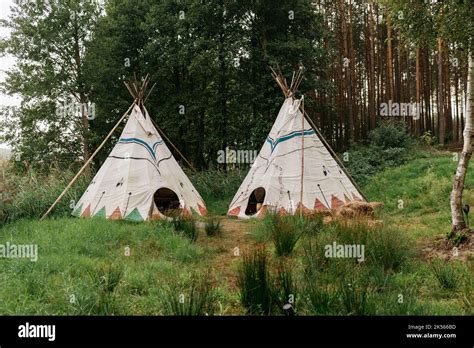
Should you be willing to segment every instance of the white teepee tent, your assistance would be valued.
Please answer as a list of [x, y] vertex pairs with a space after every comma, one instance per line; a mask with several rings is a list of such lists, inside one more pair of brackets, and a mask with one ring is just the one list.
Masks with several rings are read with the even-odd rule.
[[243, 218], [263, 216], [268, 210], [276, 211], [282, 215], [334, 209], [349, 201], [365, 199], [323, 138], [309, 122], [304, 115], [303, 98], [299, 100], [294, 98], [294, 93], [302, 78], [301, 72], [293, 76], [293, 80], [289, 88], [281, 74], [273, 72], [273, 76], [282, 89], [286, 97], [275, 122], [265, 142], [245, 179], [236, 193], [229, 207], [228, 215]]
[[73, 215], [80, 217], [103, 217], [113, 219], [122, 219], [136, 221], [162, 219], [181, 214], [185, 217], [189, 217], [194, 213], [205, 216], [207, 212], [203, 200], [188, 178], [178, 164], [155, 127], [143, 104], [143, 92], [139, 90], [138, 85], [127, 85], [135, 99], [135, 103], [122, 133], [117, 143], [97, 173], [84, 194], [74, 208]]

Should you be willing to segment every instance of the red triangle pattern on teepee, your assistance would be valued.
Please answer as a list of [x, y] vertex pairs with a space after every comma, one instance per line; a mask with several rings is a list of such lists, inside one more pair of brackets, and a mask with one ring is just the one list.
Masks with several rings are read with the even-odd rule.
[[280, 216], [284, 216], [288, 215], [287, 212], [284, 207], [281, 207], [278, 212], [278, 213]]
[[86, 208], [81, 215], [81, 217], [86, 218], [90, 217], [90, 203]]
[[356, 201], [362, 201], [362, 199], [357, 195], [353, 193], [352, 192], [353, 199]]
[[332, 195], [331, 202], [331, 207], [332, 209], [336, 209], [344, 205], [344, 202], [338, 198], [334, 195]]
[[237, 207], [231, 210], [226, 214], [229, 216], [238, 216], [240, 212], [240, 207], [241, 206]]
[[198, 202], [198, 207], [201, 214], [202, 215], [204, 216], [207, 215], [207, 210], [205, 206], [201, 206]]
[[113, 212], [109, 218], [109, 219], [114, 220], [118, 220], [122, 219], [122, 216], [121, 211], [119, 207], [117, 207]]
[[317, 198], [316, 198], [314, 206], [314, 209], [317, 211], [324, 211], [329, 209]]

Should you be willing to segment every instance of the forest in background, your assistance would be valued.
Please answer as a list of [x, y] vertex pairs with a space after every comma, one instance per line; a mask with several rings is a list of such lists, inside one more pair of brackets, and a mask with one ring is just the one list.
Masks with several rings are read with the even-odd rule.
[[[12, 145], [19, 165], [47, 168], [53, 163], [61, 167], [86, 160], [132, 102], [123, 82], [132, 77], [149, 75], [155, 86], [145, 104], [151, 116], [185, 156], [199, 169], [215, 168], [226, 169], [226, 163], [217, 164], [218, 151], [226, 149], [259, 150], [278, 112], [283, 96], [270, 74], [270, 67], [278, 68], [290, 79], [293, 71], [304, 67], [304, 79], [298, 91], [305, 96], [305, 109], [332, 146], [340, 153], [354, 144], [367, 142], [368, 134], [384, 120], [393, 119], [404, 123], [411, 134], [433, 144], [446, 145], [459, 143], [462, 139], [469, 45], [473, 34], [473, 7], [470, 1], [403, 1], [301, 0], [295, 1], [219, 0], [209, 1], [139, 0], [71, 0], [67, 1], [20, 1], [13, 9], [12, 17], [1, 24], [12, 29], [12, 36], [1, 41], [0, 52], [17, 57], [17, 66], [11, 71], [2, 87], [6, 93], [19, 95], [23, 99], [20, 108], [2, 108], [2, 140]], [[416, 115], [397, 115], [392, 106], [404, 107], [417, 104]], [[112, 140], [94, 162], [100, 165], [113, 145]], [[384, 116], [383, 108], [389, 106], [392, 116]]]

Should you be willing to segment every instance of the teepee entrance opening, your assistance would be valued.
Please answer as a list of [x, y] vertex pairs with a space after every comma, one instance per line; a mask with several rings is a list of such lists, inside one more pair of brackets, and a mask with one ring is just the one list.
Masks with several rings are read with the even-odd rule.
[[160, 188], [155, 192], [154, 197], [154, 201], [158, 209], [163, 215], [171, 217], [175, 217], [181, 213], [180, 205], [180, 201], [176, 193], [172, 190], [168, 188]]
[[265, 193], [266, 195], [265, 189], [261, 187], [258, 187], [251, 193], [245, 213], [247, 215], [253, 215], [257, 213], [261, 208], [265, 198]]

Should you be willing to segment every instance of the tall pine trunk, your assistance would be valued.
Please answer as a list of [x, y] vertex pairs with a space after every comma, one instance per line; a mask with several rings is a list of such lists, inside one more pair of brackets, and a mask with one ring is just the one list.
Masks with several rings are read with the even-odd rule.
[[444, 100], [443, 77], [443, 66], [442, 43], [442, 38], [438, 36], [438, 53], [437, 58], [438, 58], [437, 62], [438, 68], [438, 78], [437, 82], [438, 84], [437, 88], [438, 94], [438, 100], [437, 110], [438, 114], [439, 134], [439, 144], [444, 146], [445, 142], [446, 132], [446, 124], [444, 112]]

